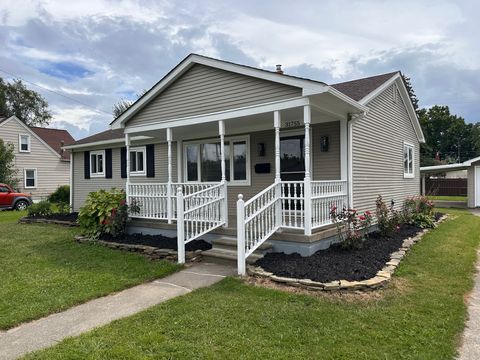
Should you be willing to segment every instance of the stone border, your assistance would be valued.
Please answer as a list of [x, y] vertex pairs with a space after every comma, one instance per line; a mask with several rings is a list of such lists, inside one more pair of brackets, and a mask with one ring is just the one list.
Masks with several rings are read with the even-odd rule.
[[[85, 236], [80, 235], [76, 235], [74, 240], [80, 243], [94, 243], [102, 245], [108, 247], [112, 249], [119, 249], [117, 250], [136, 252], [147, 257], [152, 260], [157, 260], [162, 259], [174, 261], [178, 261], [178, 254], [176, 250], [168, 249], [163, 249], [150, 246], [134, 244], [126, 244], [122, 243], [112, 242], [101, 240], [94, 240]], [[194, 262], [200, 261], [202, 256], [202, 250], [198, 249], [199, 250], [189, 251], [185, 251], [185, 258], [187, 261]]]
[[[333, 291], [340, 290], [344, 291], [369, 290], [374, 290], [384, 286], [391, 281], [391, 276], [399, 265], [401, 261], [414, 244], [418, 242], [430, 229], [424, 229], [415, 236], [405, 239], [399, 250], [391, 254], [390, 259], [380, 271], [372, 278], [361, 281], [356, 281], [338, 280], [325, 283], [315, 281], [308, 279], [290, 278], [278, 276], [266, 271], [262, 268], [258, 266], [247, 265], [247, 273], [251, 276], [266, 278], [278, 283], [282, 283], [286, 285], [298, 287], [316, 291]], [[435, 227], [439, 224], [447, 219], [449, 215], [444, 215], [436, 222]]]
[[19, 218], [18, 223], [23, 223], [27, 224], [38, 223], [53, 224], [72, 227], [77, 227], [80, 225], [76, 222], [61, 220], [52, 219], [40, 218], [32, 218], [24, 217], [20, 219]]

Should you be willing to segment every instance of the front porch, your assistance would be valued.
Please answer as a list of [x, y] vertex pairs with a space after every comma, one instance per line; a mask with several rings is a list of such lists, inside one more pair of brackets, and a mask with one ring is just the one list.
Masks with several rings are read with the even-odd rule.
[[314, 232], [331, 225], [330, 210], [332, 206], [341, 207], [349, 205], [351, 192], [349, 188], [349, 114], [341, 115], [327, 108], [316, 105], [310, 100], [303, 98], [300, 107], [297, 101], [292, 107], [240, 117], [227, 116], [223, 119], [196, 123], [159, 123], [140, 128], [126, 128], [127, 168], [131, 169], [131, 161], [134, 136], [153, 138], [166, 144], [166, 160], [167, 182], [144, 182], [138, 177], [128, 176], [126, 189], [128, 202], [139, 206], [139, 211], [131, 216], [136, 219], [154, 220], [175, 226], [179, 244], [179, 262], [184, 261], [181, 249], [184, 244], [221, 228], [234, 232], [238, 247], [238, 259], [239, 273], [245, 273], [245, 259], [267, 240], [280, 230], [294, 231], [308, 237]]

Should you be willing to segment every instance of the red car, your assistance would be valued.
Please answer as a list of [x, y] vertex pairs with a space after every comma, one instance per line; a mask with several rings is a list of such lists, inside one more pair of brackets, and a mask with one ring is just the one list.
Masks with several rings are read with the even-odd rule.
[[24, 193], [20, 193], [16, 192], [8, 185], [0, 183], [0, 210], [5, 209], [25, 210], [28, 206], [32, 204], [32, 200], [30, 195]]

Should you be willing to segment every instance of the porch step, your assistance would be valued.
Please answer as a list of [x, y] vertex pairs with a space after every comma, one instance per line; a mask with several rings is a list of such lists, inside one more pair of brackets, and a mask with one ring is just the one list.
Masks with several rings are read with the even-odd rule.
[[[221, 238], [212, 241], [212, 249], [203, 252], [202, 256], [206, 261], [215, 263], [236, 265], [237, 261], [237, 243], [236, 239], [228, 238]], [[252, 264], [264, 256], [264, 254], [273, 248], [272, 244], [266, 242], [257, 248], [255, 252], [250, 255], [246, 260], [248, 264]]]

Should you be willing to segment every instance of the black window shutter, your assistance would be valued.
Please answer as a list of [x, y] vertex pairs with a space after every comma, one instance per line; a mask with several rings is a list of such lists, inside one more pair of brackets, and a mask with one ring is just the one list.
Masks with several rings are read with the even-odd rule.
[[85, 151], [84, 154], [84, 178], [86, 179], [90, 179], [90, 153], [89, 151]]
[[121, 158], [121, 178], [127, 178], [126, 160], [126, 147], [122, 147], [120, 152]]
[[105, 152], [105, 174], [106, 178], [112, 178], [112, 149], [106, 149]]
[[146, 145], [146, 162], [147, 166], [146, 175], [148, 177], [155, 177], [155, 165], [154, 150], [154, 146], [155, 145], [151, 144], [150, 145]]

